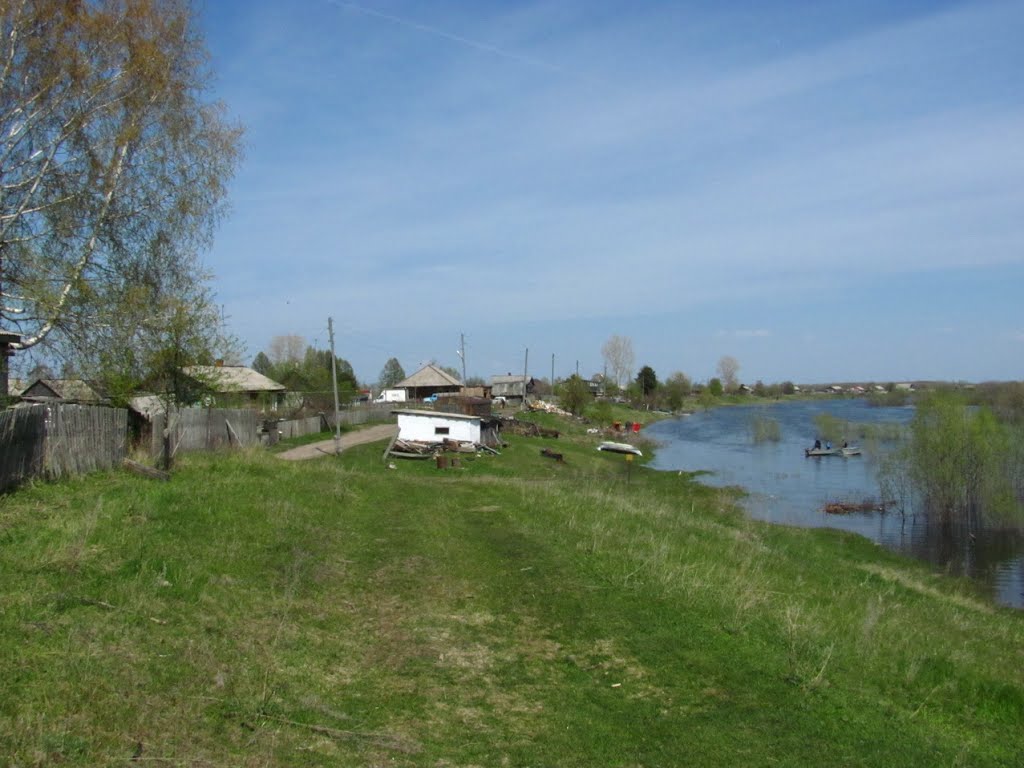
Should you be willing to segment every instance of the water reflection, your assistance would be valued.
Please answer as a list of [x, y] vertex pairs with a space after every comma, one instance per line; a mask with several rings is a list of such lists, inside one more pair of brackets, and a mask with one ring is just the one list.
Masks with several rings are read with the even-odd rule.
[[[928, 561], [947, 573], [970, 576], [990, 586], [994, 599], [1003, 604], [1024, 608], [1024, 536], [1010, 532], [985, 532], [952, 536], [929, 525], [923, 516], [906, 513], [854, 513], [843, 515], [824, 514], [822, 507], [832, 501], [855, 503], [878, 499], [877, 471], [879, 455], [886, 449], [884, 444], [866, 444], [864, 454], [856, 457], [832, 456], [806, 459], [803, 450], [815, 441], [815, 415], [826, 413], [844, 421], [869, 424], [908, 423], [913, 415], [913, 408], [873, 408], [860, 399], [787, 402], [773, 405], [723, 407], [653, 424], [645, 430], [647, 436], [661, 443], [651, 466], [663, 470], [710, 470], [703, 480], [715, 486], [741, 486], [750, 493], [743, 503], [751, 517], [769, 522], [806, 527], [833, 527], [858, 533], [889, 548]], [[780, 425], [781, 440], [754, 444], [750, 427], [757, 416], [772, 419]]]

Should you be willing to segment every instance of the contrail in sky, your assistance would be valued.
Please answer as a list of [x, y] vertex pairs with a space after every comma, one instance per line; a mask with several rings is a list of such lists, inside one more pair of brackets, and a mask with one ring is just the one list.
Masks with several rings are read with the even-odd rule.
[[514, 61], [567, 76], [578, 76], [555, 64], [510, 51], [497, 46], [472, 39], [412, 20], [366, 7], [346, 0], [327, 0], [331, 5], [369, 16], [445, 39], [458, 44]]

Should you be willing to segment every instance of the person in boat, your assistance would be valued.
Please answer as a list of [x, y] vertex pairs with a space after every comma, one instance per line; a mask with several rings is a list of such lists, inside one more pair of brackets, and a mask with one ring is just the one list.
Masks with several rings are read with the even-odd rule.
[[816, 450], [820, 450], [821, 448], [821, 443], [820, 439], [816, 439], [814, 445], [813, 449]]
[[830, 441], [828, 442], [826, 442], [826, 450], [831, 450], [832, 448]]
[[842, 448], [846, 449], [848, 447], [848, 443], [845, 439], [842, 444]]

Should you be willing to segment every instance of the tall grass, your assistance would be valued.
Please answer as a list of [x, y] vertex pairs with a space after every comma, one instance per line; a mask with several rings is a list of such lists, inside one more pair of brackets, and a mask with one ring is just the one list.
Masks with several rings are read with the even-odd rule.
[[898, 443], [906, 438], [906, 430], [903, 425], [892, 423], [870, 423], [846, 421], [828, 413], [821, 413], [814, 417], [815, 428], [819, 438], [837, 445], [843, 441], [856, 442], [874, 451], [884, 444]]

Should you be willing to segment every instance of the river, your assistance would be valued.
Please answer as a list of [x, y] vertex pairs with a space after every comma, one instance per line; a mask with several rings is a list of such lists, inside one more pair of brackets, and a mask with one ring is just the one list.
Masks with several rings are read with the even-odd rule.
[[[821, 511], [826, 502], [858, 502], [878, 499], [877, 452], [884, 448], [866, 446], [864, 455], [846, 458], [839, 456], [806, 458], [803, 450], [815, 441], [815, 416], [824, 412], [844, 421], [858, 423], [908, 423], [915, 413], [911, 407], [872, 407], [863, 400], [820, 400], [781, 402], [777, 404], [721, 407], [655, 423], [644, 429], [645, 436], [660, 443], [650, 467], [660, 470], [709, 471], [701, 480], [715, 486], [742, 486], [749, 494], [742, 502], [751, 517], [769, 522], [806, 527], [830, 527], [855, 532], [896, 551], [928, 561], [944, 572], [966, 575], [986, 585], [996, 603], [1024, 609], [1024, 537], [1003, 532], [981, 533], [965, 547], [955, 548], [931, 529], [921, 515], [877, 512], [831, 515]], [[755, 443], [750, 426], [758, 415], [776, 421], [781, 429], [781, 440]]]

